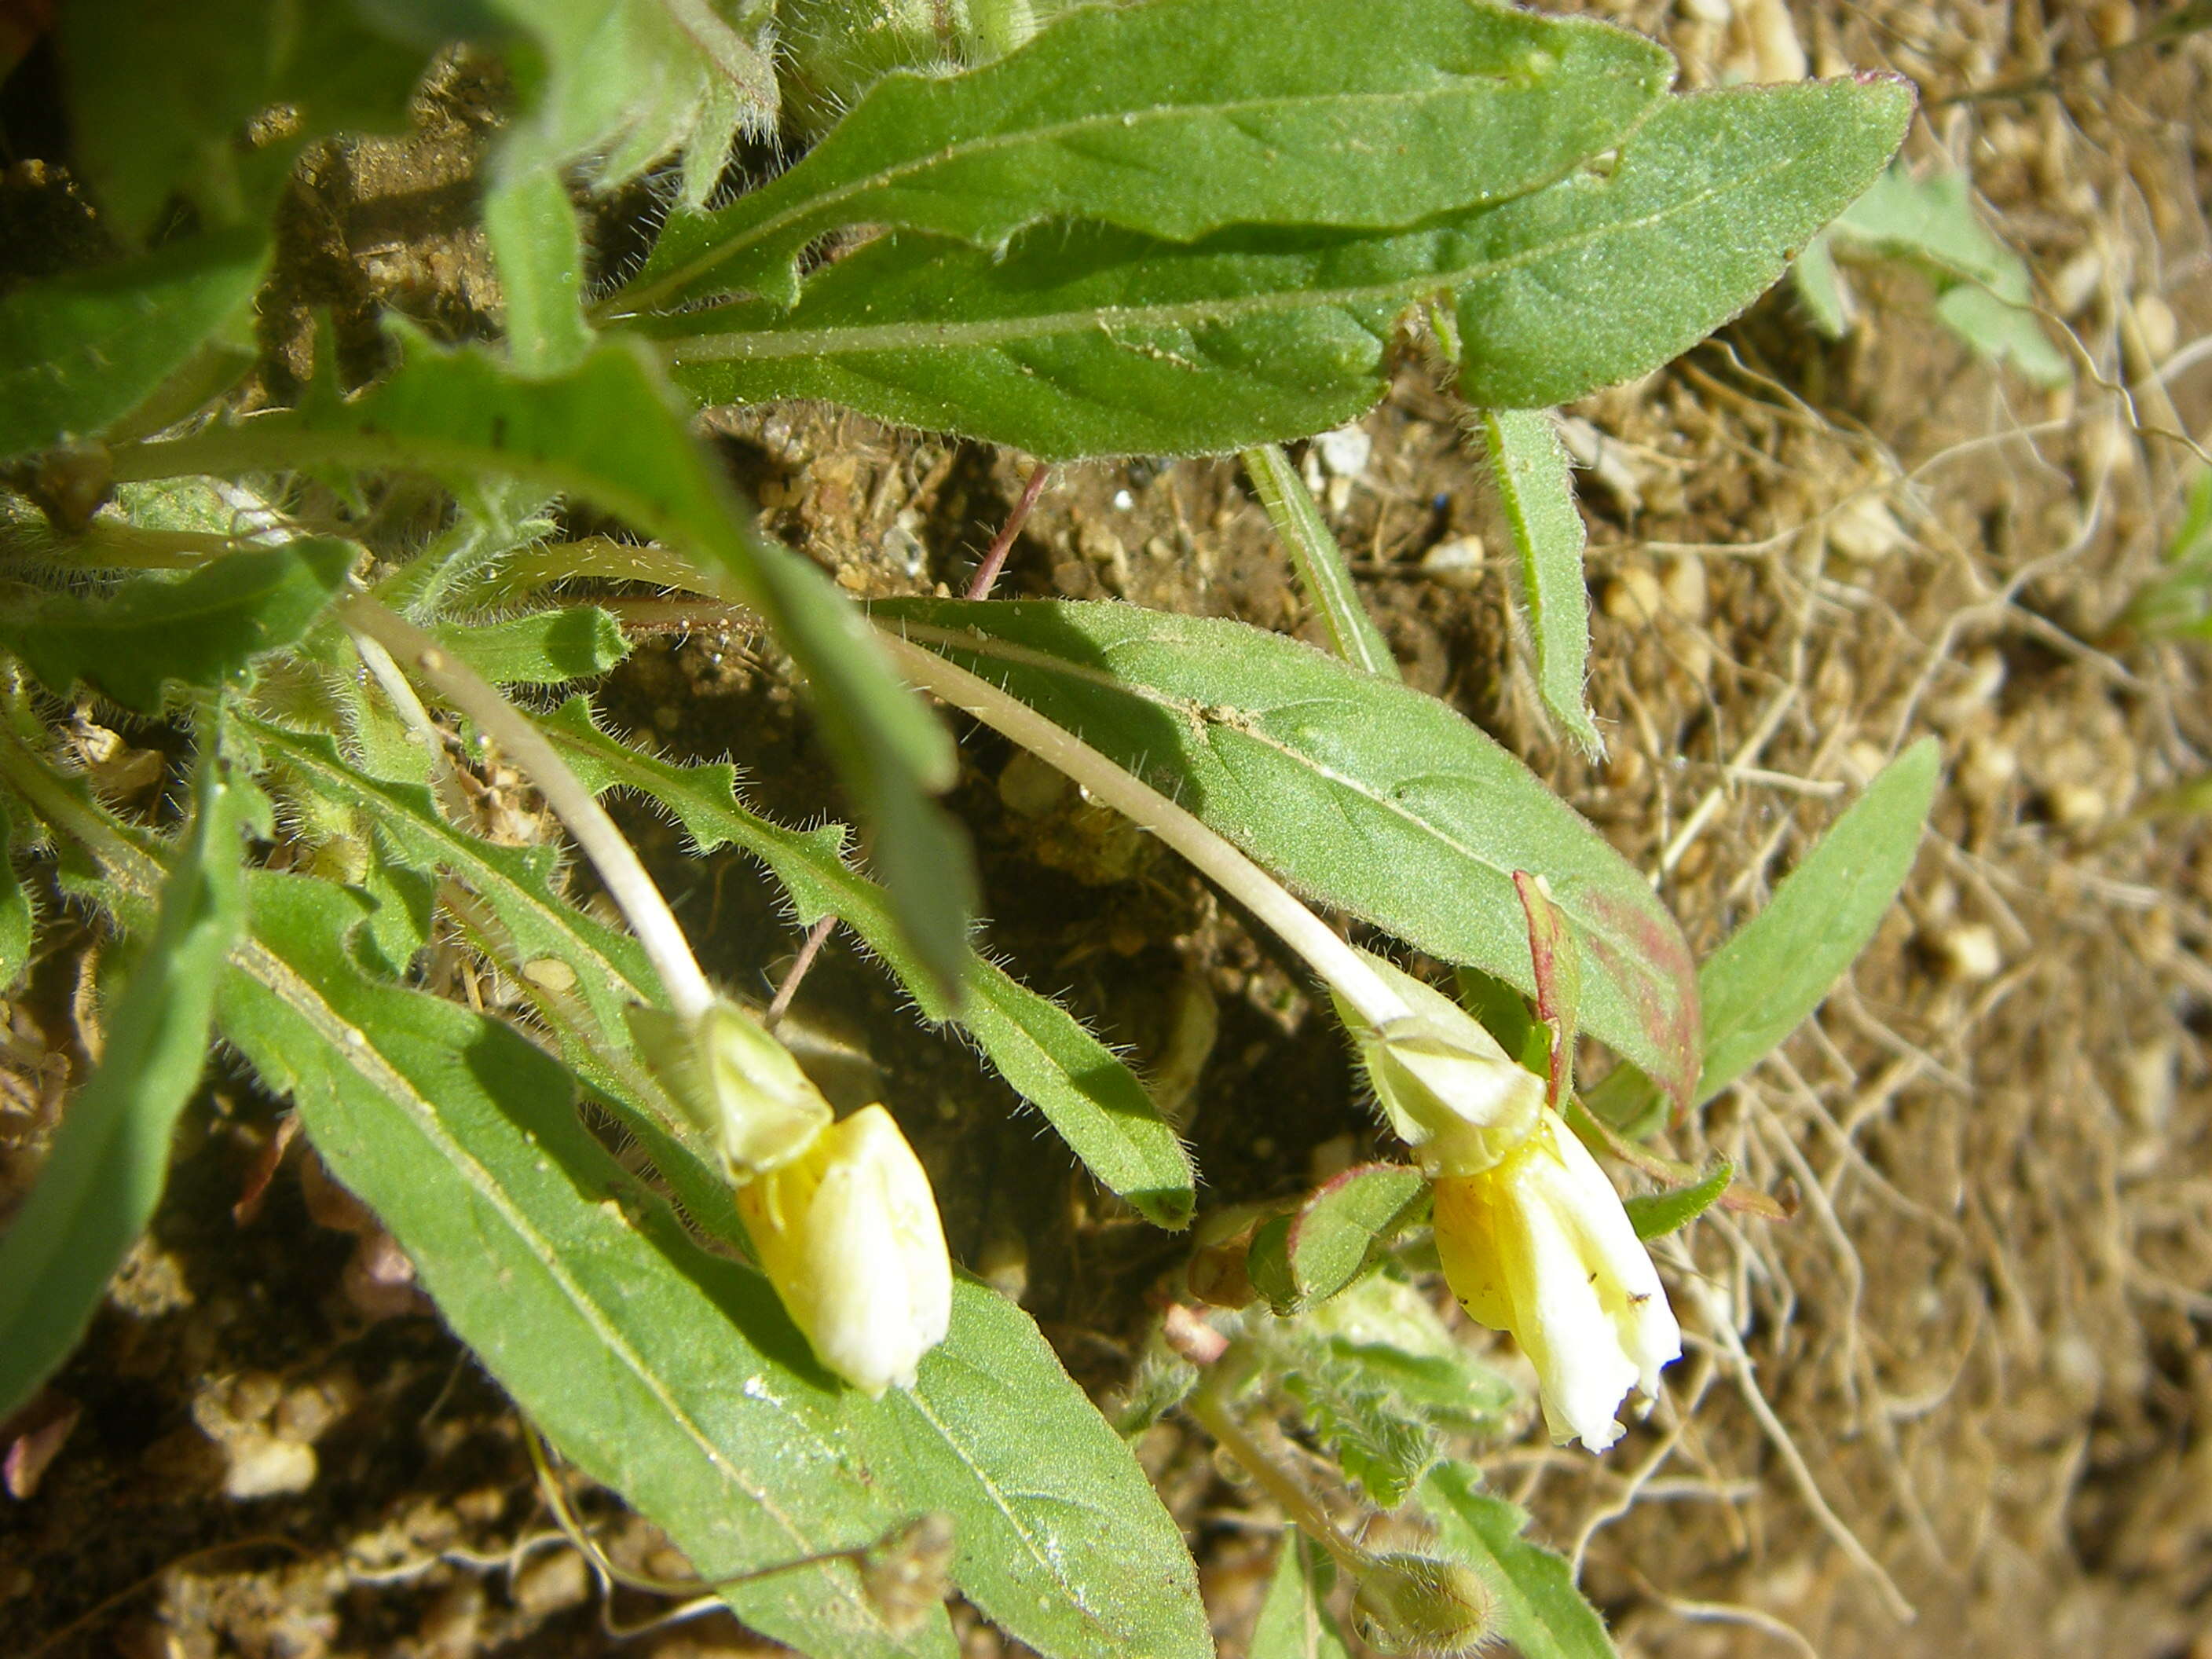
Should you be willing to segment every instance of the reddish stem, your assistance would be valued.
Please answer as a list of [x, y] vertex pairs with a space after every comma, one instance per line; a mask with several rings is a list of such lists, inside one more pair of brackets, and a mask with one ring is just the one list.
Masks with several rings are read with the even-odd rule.
[[1045, 487], [1052, 471], [1050, 463], [1041, 463], [1032, 472], [1022, 493], [974, 575], [965, 597], [971, 600], [987, 599], [1006, 560], [1012, 544]]
[[839, 919], [834, 913], [822, 916], [811, 928], [791, 967], [766, 1012], [764, 1023], [772, 1030], [787, 1014], [799, 986]]

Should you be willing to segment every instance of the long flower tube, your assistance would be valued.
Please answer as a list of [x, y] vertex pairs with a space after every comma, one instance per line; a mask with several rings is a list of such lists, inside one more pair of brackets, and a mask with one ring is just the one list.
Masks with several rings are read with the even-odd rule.
[[630, 1033], [680, 1112], [708, 1142], [733, 1186], [750, 1239], [781, 1301], [826, 1368], [870, 1394], [914, 1383], [920, 1358], [947, 1334], [951, 1291], [950, 1259], [928, 1177], [889, 1112], [875, 1104], [840, 1121], [790, 1053], [751, 1013], [714, 992], [672, 914], [629, 843], [586, 787], [527, 716], [434, 639], [374, 600], [356, 594], [338, 607], [343, 623], [459, 706], [519, 763], [592, 860], [657, 970], [672, 1006], [629, 1010]]
[[1456, 1002], [1383, 960], [1351, 945], [1221, 836], [1091, 746], [981, 678], [885, 629], [883, 641], [906, 677], [1006, 735], [1169, 842], [1279, 933], [1328, 984], [1383, 1113], [1434, 1182], [1436, 1239], [1448, 1281], [1473, 1318], [1515, 1336], [1538, 1370], [1541, 1405], [1553, 1436], [1602, 1451], [1623, 1432], [1613, 1414], [1632, 1387], [1652, 1395], [1662, 1367], [1680, 1356], [1680, 1334], [1656, 1272], [1609, 1181], [1545, 1099], [1545, 1086]]

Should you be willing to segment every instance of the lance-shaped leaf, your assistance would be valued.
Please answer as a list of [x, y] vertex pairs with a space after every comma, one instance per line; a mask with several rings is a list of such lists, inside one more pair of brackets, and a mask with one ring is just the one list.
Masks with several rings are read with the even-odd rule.
[[1723, 1198], [1734, 1181], [1735, 1170], [1732, 1162], [1723, 1158], [1710, 1172], [1694, 1183], [1654, 1194], [1632, 1195], [1624, 1200], [1624, 1206], [1638, 1238], [1647, 1239], [1661, 1237], [1687, 1224]]
[[[338, 890], [303, 878], [267, 876], [252, 884], [253, 941], [222, 989], [221, 1024], [270, 1088], [292, 1097], [320, 1155], [399, 1238], [447, 1322], [568, 1457], [665, 1528], [703, 1577], [717, 1577], [869, 1541], [902, 1517], [839, 1449], [841, 1389], [820, 1373], [759, 1275], [692, 1245], [674, 1217], [586, 1133], [572, 1109], [574, 1085], [559, 1064], [503, 1025], [428, 994], [371, 983], [348, 960], [343, 940], [361, 911]], [[848, 1564], [807, 1566], [724, 1591], [733, 1609], [755, 1627], [817, 1655], [948, 1655], [951, 1644], [941, 1619], [904, 1639], [888, 1630]]]
[[27, 283], [0, 299], [0, 456], [49, 447], [69, 436], [94, 436], [148, 397], [246, 305], [268, 261], [268, 238], [258, 230], [221, 233], [185, 240], [139, 258]]
[[1051, 1659], [1206, 1659], [1214, 1653], [1189, 1552], [1131, 1451], [1073, 1384], [1028, 1316], [982, 1287], [963, 1280], [957, 1285], [951, 1327], [945, 1341], [923, 1358], [915, 1389], [893, 1392], [848, 1414], [858, 1455], [910, 1507], [942, 1509], [955, 1515], [959, 1547], [952, 1571], [963, 1593], [1011, 1633]]
[[1540, 187], [1613, 143], [1663, 94], [1674, 69], [1668, 52], [1642, 38], [1595, 21], [1553, 18], [1461, 0], [1371, 0], [1355, 7], [1316, 7], [1303, 0], [1156, 0], [1146, 5], [1077, 8], [999, 62], [953, 76], [888, 75], [797, 166], [712, 216], [673, 221], [623, 303], [635, 311], [743, 289], [787, 306], [799, 296], [798, 255], [812, 240], [842, 226], [872, 223], [938, 232], [995, 251], [1022, 228], [1054, 219], [1088, 219], [1181, 242], [1229, 224], [1282, 223], [1390, 228]]
[[403, 331], [405, 360], [398, 373], [360, 397], [343, 401], [324, 383], [303, 408], [129, 451], [118, 458], [118, 477], [139, 477], [331, 465], [415, 468], [466, 484], [488, 473], [519, 477], [546, 489], [572, 491], [684, 551], [724, 596], [756, 609], [808, 679], [821, 732], [868, 821], [873, 853], [899, 925], [940, 988], [958, 986], [964, 972], [973, 884], [967, 848], [956, 825], [927, 796], [953, 781], [957, 761], [943, 726], [890, 671], [854, 609], [812, 564], [763, 533], [738, 505], [714, 460], [691, 436], [649, 360], [629, 342], [603, 342], [569, 372], [523, 379], [483, 350], [442, 351]]
[[2045, 336], [2035, 317], [2028, 268], [2023, 259], [1984, 227], [1973, 205], [1970, 181], [1963, 173], [1940, 172], [1918, 180], [1901, 165], [1887, 170], [1808, 250], [1793, 270], [1793, 282], [1824, 332], [1840, 337], [1850, 314], [1836, 258], [1897, 260], [1922, 266], [1937, 285], [1936, 314], [1975, 350], [1993, 362], [2012, 361], [2021, 373], [2041, 386], [2061, 386], [2071, 379], [2069, 360]]
[[1309, 489], [1279, 446], [1270, 444], [1247, 450], [1241, 458], [1251, 489], [1259, 498], [1285, 549], [1308, 600], [1315, 608], [1334, 653], [1370, 673], [1403, 678], [1386, 639], [1361, 599], [1341, 549]]
[[1548, 190], [1491, 210], [1474, 228], [1474, 239], [1491, 256], [1479, 273], [1457, 287], [1462, 394], [1481, 406], [1530, 409], [1558, 404], [1658, 368], [1735, 315], [1781, 276], [1797, 249], [1863, 190], [1899, 145], [1914, 105], [1909, 82], [1870, 76], [1780, 87], [1747, 87], [1678, 97], [1663, 105], [1621, 148], [1616, 167], [1581, 171]]
[[1438, 1543], [1482, 1569], [1498, 1594], [1499, 1632], [1525, 1659], [1618, 1659], [1601, 1616], [1577, 1589], [1567, 1560], [1522, 1536], [1529, 1517], [1510, 1501], [1479, 1490], [1477, 1475], [1467, 1464], [1445, 1463], [1431, 1471], [1423, 1484], [1419, 1501], [1438, 1528]]
[[20, 655], [48, 689], [64, 694], [76, 683], [90, 685], [128, 708], [149, 715], [161, 712], [165, 682], [214, 688], [238, 675], [255, 656], [298, 641], [324, 608], [350, 568], [357, 550], [344, 543], [320, 538], [229, 555], [182, 579], [151, 574], [129, 579], [106, 599], [56, 593], [32, 608], [0, 617], [0, 642]]
[[[219, 1005], [224, 1030], [275, 1088], [294, 1091], [320, 1152], [396, 1231], [453, 1325], [568, 1455], [665, 1528], [708, 1577], [792, 1560], [811, 1540], [836, 1548], [879, 1535], [881, 1520], [939, 1509], [956, 1520], [955, 1581], [990, 1617], [1050, 1659], [1196, 1659], [1208, 1650], [1193, 1568], [1176, 1528], [1136, 1463], [1018, 1310], [977, 1285], [956, 1283], [948, 1338], [922, 1360], [915, 1389], [872, 1400], [828, 1378], [757, 1273], [699, 1248], [665, 1207], [582, 1130], [571, 1108], [576, 1079], [539, 1048], [467, 1009], [362, 975], [344, 943], [364, 914], [359, 898], [319, 880], [266, 873], [252, 878], [253, 936], [234, 947]], [[821, 1658], [949, 1653], [941, 1620], [901, 1640], [884, 1629], [845, 1565], [823, 1564], [727, 1589], [741, 1617]], [[47, 776], [27, 750], [0, 735], [0, 768], [97, 866], [82, 893], [134, 916], [150, 913], [162, 867], [80, 787]], [[647, 1146], [694, 1223], [729, 1244], [743, 1237], [728, 1191], [690, 1147], [665, 1134]]]
[[589, 787], [636, 788], [674, 811], [701, 852], [734, 843], [763, 861], [787, 890], [802, 924], [834, 913], [899, 977], [926, 1019], [956, 1018], [1006, 1081], [1040, 1110], [1095, 1176], [1161, 1226], [1182, 1228], [1194, 1211], [1194, 1177], [1188, 1153], [1136, 1075], [1061, 1005], [1030, 989], [981, 956], [972, 959], [957, 1014], [894, 927], [884, 890], [843, 862], [844, 828], [833, 824], [804, 831], [777, 825], [745, 810], [733, 797], [734, 771], [726, 765], [677, 766], [646, 755], [596, 728], [585, 702], [578, 698], [544, 721], [549, 734]]
[[[1937, 784], [1941, 756], [1934, 738], [1923, 738], [1891, 763], [1779, 886], [1765, 908], [1740, 928], [1702, 965], [1698, 978], [1705, 1021], [1701, 1070], [1692, 1105], [1708, 1101], [1741, 1075], [1809, 1017], [1867, 945], [1911, 870]], [[1630, 1067], [1618, 1067], [1586, 1097], [1590, 1109], [1609, 1122], [1638, 1133], [1656, 1105], [1650, 1082]]]
[[449, 873], [465, 883], [490, 905], [513, 946], [520, 979], [533, 983], [553, 981], [583, 1000], [600, 1032], [599, 1044], [625, 1047], [625, 1006], [655, 1001], [657, 981], [635, 939], [555, 896], [553, 848], [504, 847], [456, 829], [436, 810], [428, 788], [381, 780], [351, 765], [327, 737], [296, 734], [257, 721], [250, 728], [267, 758], [319, 798], [356, 812], [376, 830], [397, 862], [420, 872]]
[[80, 1339], [110, 1279], [150, 1219], [166, 1180], [173, 1127], [202, 1074], [219, 971], [243, 921], [240, 784], [227, 780], [210, 738], [198, 768], [193, 817], [179, 847], [150, 934], [129, 982], [104, 1021], [106, 1044], [97, 1070], [66, 1107], [51, 1154], [0, 1243], [0, 1418], [23, 1404]]
[[1262, 1605], [1248, 1650], [1249, 1659], [1347, 1659], [1349, 1650], [1324, 1601], [1334, 1579], [1333, 1567], [1325, 1552], [1294, 1527], [1285, 1530], [1277, 1570]]
[[1514, 871], [1542, 874], [1580, 951], [1582, 1027], [1687, 1097], [1698, 1064], [1698, 1022], [1692, 958], [1678, 929], [1641, 875], [1514, 757], [1452, 709], [1409, 687], [1365, 674], [1297, 641], [1230, 621], [1173, 616], [1123, 605], [890, 600], [877, 607], [878, 622], [997, 684], [1172, 797], [1297, 890], [1368, 920], [1443, 959], [1479, 966], [1533, 994], [1538, 988]]
[[1872, 179], [1899, 141], [1911, 102], [1900, 82], [1844, 81], [1692, 94], [1666, 100], [1622, 143], [1613, 162], [1499, 204], [1450, 213], [1395, 234], [1297, 228], [1234, 228], [1182, 245], [1114, 228], [1049, 226], [1018, 235], [1003, 257], [935, 237], [893, 231], [816, 276], [787, 312], [758, 301], [645, 320], [687, 389], [711, 403], [819, 396], [891, 421], [1012, 444], [1048, 460], [1105, 454], [1215, 453], [1304, 435], [1352, 420], [1382, 395], [1389, 342], [1401, 317], [1418, 302], [1444, 297], [1458, 304], [1464, 393], [1484, 406], [1536, 408], [1656, 368], [1743, 308], [1780, 274], [1790, 252]]
[[1583, 561], [1587, 531], [1576, 505], [1568, 458], [1549, 412], [1538, 410], [1485, 410], [1480, 420], [1492, 475], [1522, 567], [1522, 597], [1536, 658], [1538, 689], [1545, 706], [1587, 756], [1601, 757], [1605, 746], [1592, 720], [1584, 694], [1589, 645], [1588, 603]]
[[588, 352], [593, 334], [582, 313], [583, 251], [580, 228], [561, 174], [549, 167], [514, 173], [494, 185], [484, 203], [484, 233], [495, 260], [506, 306], [507, 341], [510, 360], [519, 372], [535, 374], [569, 369]]

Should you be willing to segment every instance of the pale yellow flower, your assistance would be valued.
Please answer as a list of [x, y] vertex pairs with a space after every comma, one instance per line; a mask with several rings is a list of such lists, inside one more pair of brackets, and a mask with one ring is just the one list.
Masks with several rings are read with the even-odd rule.
[[1442, 1176], [1434, 1182], [1434, 1234], [1446, 1279], [1469, 1314], [1484, 1325], [1512, 1334], [1536, 1368], [1546, 1421], [1555, 1442], [1579, 1438], [1594, 1452], [1610, 1447], [1622, 1432], [1614, 1411], [1632, 1388], [1655, 1396], [1661, 1369], [1680, 1355], [1680, 1333], [1652, 1263], [1604, 1171], [1556, 1113], [1546, 1106], [1533, 1133], [1504, 1158], [1475, 1174]]
[[802, 1151], [736, 1190], [737, 1204], [766, 1275], [823, 1365], [872, 1395], [892, 1385], [912, 1386], [920, 1358], [945, 1337], [951, 1316], [951, 1272], [938, 1210], [927, 1176], [890, 1115], [877, 1104], [825, 1127]]

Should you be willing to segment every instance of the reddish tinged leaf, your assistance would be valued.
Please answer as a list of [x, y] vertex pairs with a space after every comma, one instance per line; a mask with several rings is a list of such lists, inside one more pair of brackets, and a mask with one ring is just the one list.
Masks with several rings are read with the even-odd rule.
[[1551, 1029], [1546, 1103], [1556, 1110], [1571, 1091], [1574, 1043], [1578, 1032], [1581, 968], [1565, 916], [1553, 902], [1543, 877], [1516, 870], [1512, 878], [1528, 921], [1532, 963], [1536, 985], [1538, 1017]]

